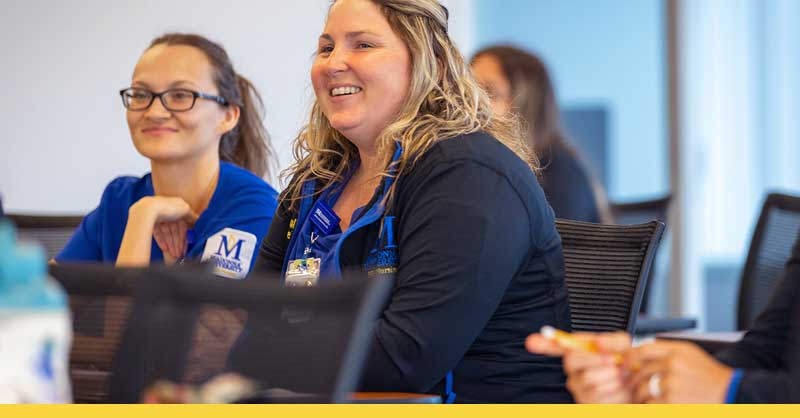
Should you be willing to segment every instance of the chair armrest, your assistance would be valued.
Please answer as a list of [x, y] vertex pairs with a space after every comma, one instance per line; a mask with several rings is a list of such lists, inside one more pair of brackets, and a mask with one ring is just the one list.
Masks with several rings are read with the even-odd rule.
[[660, 317], [640, 316], [636, 322], [635, 335], [640, 336], [649, 335], [666, 332], [690, 330], [695, 328], [697, 324], [696, 318], [682, 317]]

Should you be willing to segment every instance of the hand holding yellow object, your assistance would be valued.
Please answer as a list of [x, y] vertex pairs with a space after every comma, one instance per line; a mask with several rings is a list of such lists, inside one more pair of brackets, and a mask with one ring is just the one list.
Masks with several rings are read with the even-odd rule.
[[526, 348], [533, 353], [563, 357], [564, 370], [567, 375], [567, 387], [578, 403], [629, 403], [633, 401], [633, 391], [628, 384], [631, 367], [624, 361], [626, 353], [631, 350], [631, 340], [629, 335], [623, 332], [609, 333], [578, 333], [572, 334], [546, 326], [542, 328], [541, 333], [531, 334], [526, 341]]

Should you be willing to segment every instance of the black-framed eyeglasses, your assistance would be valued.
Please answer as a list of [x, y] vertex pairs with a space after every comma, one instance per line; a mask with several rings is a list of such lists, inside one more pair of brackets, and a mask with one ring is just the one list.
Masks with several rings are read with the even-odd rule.
[[228, 101], [222, 97], [208, 94], [186, 89], [170, 89], [157, 93], [141, 88], [127, 88], [119, 91], [124, 105], [128, 110], [137, 111], [148, 109], [152, 104], [155, 98], [159, 98], [163, 106], [168, 110], [174, 112], [181, 112], [191, 110], [194, 106], [198, 98], [209, 100], [213, 101], [223, 106], [228, 106]]

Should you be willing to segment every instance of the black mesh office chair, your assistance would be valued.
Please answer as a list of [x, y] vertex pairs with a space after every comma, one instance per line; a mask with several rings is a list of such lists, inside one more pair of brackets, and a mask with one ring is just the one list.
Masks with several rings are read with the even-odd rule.
[[[126, 324], [139, 276], [149, 274], [152, 268], [115, 268], [111, 265], [95, 263], [64, 263], [49, 266], [49, 274], [63, 286], [68, 295], [72, 317], [73, 337], [69, 368], [74, 403], [109, 403], [109, 386], [112, 373], [113, 360], [117, 353]], [[188, 263], [179, 267], [187, 274], [192, 273], [203, 274], [208, 271], [208, 266]]]
[[68, 294], [73, 324], [73, 338], [69, 368], [73, 394], [74, 403], [101, 403], [108, 402], [108, 386], [110, 379], [113, 358], [116, 352], [126, 323], [135, 283], [142, 269], [115, 269], [109, 265], [80, 263], [49, 265], [50, 275], [60, 283]]
[[[670, 225], [668, 217], [672, 194], [668, 194], [662, 197], [648, 200], [610, 204], [610, 210], [615, 224], [636, 224], [654, 220], [662, 221], [665, 225], [664, 237], [668, 235]], [[656, 266], [653, 266], [649, 274], [640, 307], [640, 316], [635, 331], [636, 335], [650, 335], [661, 332], [683, 330], [695, 328], [697, 319], [682, 317], [656, 317], [648, 314], [650, 294], [655, 281]], [[669, 257], [669, 248], [662, 248], [657, 255]]]
[[[610, 210], [614, 223], [619, 224], [627, 225], [644, 223], [653, 220], [662, 221], [665, 225], [665, 229], [669, 227], [669, 223], [667, 219], [671, 195], [667, 195], [659, 198], [641, 201], [618, 203], [610, 203]], [[640, 313], [648, 312], [649, 294], [653, 284], [653, 278], [655, 267], [650, 271], [640, 307]]]
[[644, 223], [653, 220], [657, 220], [667, 224], [667, 215], [671, 199], [671, 195], [667, 195], [659, 198], [641, 201], [618, 203], [610, 203], [610, 211], [615, 223], [627, 225]]
[[371, 280], [350, 275], [341, 282], [321, 284], [312, 288], [287, 288], [276, 278], [251, 277], [242, 281], [234, 281], [210, 275], [186, 274], [174, 271], [154, 271], [141, 279], [132, 311], [115, 360], [111, 380], [111, 401], [118, 403], [139, 402], [144, 389], [161, 380], [197, 385], [224, 371], [234, 371], [256, 381], [262, 390], [251, 402], [345, 402], [356, 387], [366, 356], [373, 323], [386, 303], [392, 284], [390, 280]]
[[791, 252], [792, 246], [800, 232], [800, 197], [773, 193], [768, 195], [764, 203], [753, 235], [741, 278], [737, 314], [737, 326], [739, 330], [749, 329], [755, 319], [763, 310], [769, 301]]
[[[636, 201], [638, 202], [612, 203], [609, 205], [611, 210], [611, 216], [616, 224], [627, 225], [638, 224], [651, 221], [659, 221], [664, 222], [665, 228], [664, 235], [668, 234], [666, 230], [669, 226], [667, 219], [667, 214], [669, 210], [669, 203], [673, 196], [669, 195], [655, 199]], [[644, 294], [642, 297], [642, 304], [639, 308], [639, 313], [646, 313], [649, 302], [650, 289], [653, 287], [653, 275], [655, 271], [655, 267], [650, 270], [650, 275], [647, 279], [647, 285], [644, 289]]]
[[41, 243], [45, 249], [47, 258], [51, 259], [56, 256], [67, 243], [77, 227], [79, 226], [83, 218], [82, 216], [46, 216], [13, 214], [9, 213], [6, 215], [17, 227], [20, 238]]
[[565, 277], [569, 293], [573, 331], [587, 331], [596, 332], [622, 330], [633, 333], [645, 286], [664, 227], [663, 223], [656, 221], [635, 225], [604, 225], [556, 219], [556, 226], [562, 238], [566, 272]]

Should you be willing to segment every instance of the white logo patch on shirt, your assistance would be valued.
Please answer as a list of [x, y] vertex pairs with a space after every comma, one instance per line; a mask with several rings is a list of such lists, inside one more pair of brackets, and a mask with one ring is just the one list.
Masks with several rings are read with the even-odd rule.
[[250, 233], [230, 228], [225, 228], [208, 238], [200, 261], [205, 261], [209, 260], [214, 266], [214, 273], [221, 276], [233, 279], [242, 279], [248, 274], [252, 258], [255, 252], [256, 242], [256, 236]]

